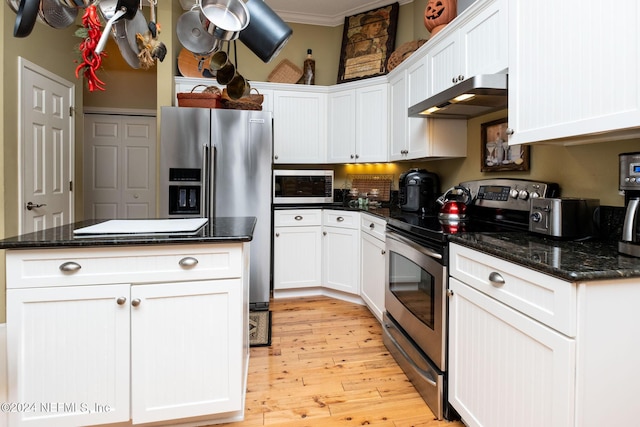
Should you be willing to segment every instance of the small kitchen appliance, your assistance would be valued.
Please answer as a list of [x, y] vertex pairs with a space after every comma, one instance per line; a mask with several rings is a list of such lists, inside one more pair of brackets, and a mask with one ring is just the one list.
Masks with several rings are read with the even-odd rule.
[[280, 205], [330, 204], [334, 202], [334, 170], [287, 170], [277, 169], [273, 171], [273, 205]]
[[436, 199], [440, 192], [439, 176], [434, 173], [429, 172], [424, 169], [413, 168], [401, 174], [399, 180], [399, 206], [401, 210], [411, 212], [418, 212], [429, 215], [437, 213]]
[[569, 198], [533, 198], [531, 202], [529, 221], [529, 231], [557, 238], [577, 239], [594, 237], [597, 231], [599, 207], [599, 199]]
[[640, 151], [633, 153], [623, 153], [619, 155], [620, 173], [620, 190], [624, 192], [626, 210], [622, 234], [618, 247], [619, 252], [630, 256], [640, 257], [640, 171]]

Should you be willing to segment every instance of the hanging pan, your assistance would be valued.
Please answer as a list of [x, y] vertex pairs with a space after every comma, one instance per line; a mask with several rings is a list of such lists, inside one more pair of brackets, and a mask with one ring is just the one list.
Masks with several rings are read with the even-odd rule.
[[[137, 12], [138, 4], [139, 6], [138, 0], [118, 0], [113, 15], [107, 20], [101, 37], [95, 49], [95, 54], [98, 55], [104, 50], [109, 34], [114, 23], [123, 17], [129, 20], [134, 18]], [[101, 11], [105, 14], [106, 9], [106, 14], [110, 14], [112, 1], [107, 1], [108, 6], [103, 7], [104, 0], [100, 2]]]
[[40, 0], [21, 0], [19, 6], [14, 27], [14, 37], [27, 37], [32, 31], [38, 15]]
[[72, 8], [65, 5], [58, 0], [40, 0], [39, 16], [42, 21], [53, 28], [58, 29], [67, 28], [75, 22], [78, 14], [78, 8]]
[[248, 10], [243, 0], [200, 0], [200, 5], [201, 23], [207, 32], [216, 38], [225, 41], [229, 41], [237, 39], [242, 31], [248, 26], [250, 18]]
[[202, 25], [200, 18], [200, 12], [195, 8], [182, 14], [178, 19], [176, 26], [176, 34], [183, 47], [194, 54], [200, 56], [207, 56], [218, 49], [219, 41], [212, 35], [206, 31]]

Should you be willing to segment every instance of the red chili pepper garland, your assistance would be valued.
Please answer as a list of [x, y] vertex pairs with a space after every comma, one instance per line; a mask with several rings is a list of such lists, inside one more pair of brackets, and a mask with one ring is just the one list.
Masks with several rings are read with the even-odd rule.
[[105, 83], [97, 77], [96, 72], [101, 66], [102, 62], [102, 55], [107, 56], [103, 51], [99, 54], [94, 53], [101, 35], [101, 30], [102, 26], [95, 5], [90, 5], [86, 9], [82, 19], [83, 25], [87, 30], [87, 37], [80, 43], [79, 47], [82, 58], [82, 62], [76, 68], [75, 72], [76, 78], [80, 78], [80, 73], [82, 72], [87, 81], [89, 91], [101, 90], [105, 91]]

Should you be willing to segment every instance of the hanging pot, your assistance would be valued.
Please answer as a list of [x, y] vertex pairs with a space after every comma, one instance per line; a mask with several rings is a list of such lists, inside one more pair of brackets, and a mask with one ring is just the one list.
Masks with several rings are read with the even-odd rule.
[[[98, 55], [104, 50], [112, 27], [115, 22], [124, 17], [124, 18], [129, 20], [134, 18], [138, 10], [138, 0], [118, 0], [116, 5], [115, 12], [107, 22], [105, 25], [102, 35], [95, 49], [95, 54]], [[113, 2], [109, 1], [109, 10], [112, 3]], [[101, 5], [101, 11], [103, 11], [103, 7]]]
[[455, 186], [446, 191], [443, 195], [439, 197], [436, 201], [442, 205], [439, 212], [438, 217], [441, 222], [446, 223], [465, 221], [467, 218], [467, 209], [473, 200], [470, 192], [467, 188], [460, 186]]
[[32, 31], [38, 15], [40, 0], [21, 0], [19, 6], [16, 17], [14, 28], [14, 37], [27, 37]]
[[239, 36], [241, 31], [247, 27], [250, 19], [248, 10], [243, 0], [200, 0], [200, 16], [202, 25], [206, 31], [214, 37], [220, 40], [227, 41], [236, 40]]
[[255, 54], [265, 63], [270, 62], [280, 51], [285, 45], [294, 31], [262, 0], [247, 0], [246, 5], [250, 15], [250, 21], [246, 29], [240, 33], [240, 40]]
[[66, 28], [74, 23], [78, 15], [78, 8], [74, 7], [68, 7], [59, 0], [40, 0], [39, 16], [42, 21], [53, 28], [58, 29]]

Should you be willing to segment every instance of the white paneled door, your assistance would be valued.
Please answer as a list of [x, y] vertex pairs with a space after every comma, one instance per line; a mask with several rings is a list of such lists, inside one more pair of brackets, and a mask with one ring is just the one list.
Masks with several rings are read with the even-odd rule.
[[73, 219], [73, 200], [71, 187], [73, 178], [73, 147], [74, 141], [72, 109], [72, 103], [74, 99], [75, 85], [20, 57], [19, 62], [20, 75], [19, 120], [19, 158], [20, 199], [19, 204], [20, 234], [71, 223]]
[[84, 215], [86, 219], [111, 219], [115, 218], [130, 219], [155, 217], [156, 199], [155, 195], [156, 155], [156, 117], [101, 114], [85, 114], [84, 161]]

